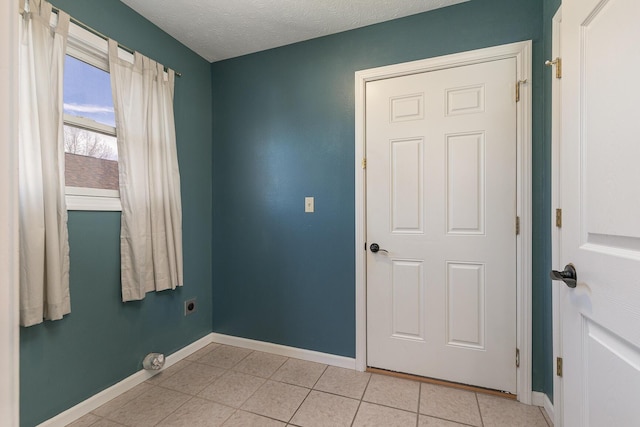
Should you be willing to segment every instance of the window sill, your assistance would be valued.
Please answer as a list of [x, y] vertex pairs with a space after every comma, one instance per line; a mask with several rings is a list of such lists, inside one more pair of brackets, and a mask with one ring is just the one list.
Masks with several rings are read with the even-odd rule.
[[120, 200], [118, 191], [110, 190], [104, 190], [86, 189], [71, 187], [66, 187], [66, 203], [68, 211], [122, 211], [122, 206]]

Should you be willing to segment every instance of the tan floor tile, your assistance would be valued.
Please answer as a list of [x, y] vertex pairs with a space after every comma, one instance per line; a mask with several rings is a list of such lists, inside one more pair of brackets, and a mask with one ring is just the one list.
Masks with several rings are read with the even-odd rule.
[[452, 421], [442, 420], [444, 419], [435, 418], [423, 415], [419, 415], [418, 427], [466, 427], [466, 424], [460, 424]]
[[329, 366], [320, 378], [314, 387], [314, 389], [357, 399], [361, 399], [368, 382], [371, 374], [363, 372], [359, 372], [354, 370]]
[[185, 359], [191, 361], [196, 361], [217, 348], [221, 345], [216, 343], [211, 343], [197, 351], [186, 357]]
[[191, 364], [191, 362], [183, 359], [169, 367], [163, 369], [147, 380], [146, 379], [146, 383], [153, 384], [155, 385], [165, 380], [187, 366]]
[[223, 427], [284, 427], [285, 423], [271, 419], [247, 412], [238, 410], [228, 421], [224, 423]]
[[241, 409], [271, 418], [283, 421], [288, 422], [308, 394], [309, 390], [301, 387], [272, 381], [268, 381], [258, 389], [255, 394], [244, 403]]
[[309, 388], [313, 387], [327, 367], [327, 365], [296, 359], [288, 359], [271, 378], [273, 380], [301, 386]]
[[475, 426], [481, 426], [482, 422], [479, 411], [475, 393], [437, 385], [422, 383], [419, 413], [435, 417]]
[[[158, 425], [168, 426], [284, 427], [287, 422], [292, 426], [349, 426], [351, 422], [353, 427], [372, 426], [451, 427], [472, 426], [497, 427], [544, 427], [553, 426], [542, 408], [524, 405], [514, 401], [450, 388], [361, 372], [229, 346], [211, 344], [161, 372], [152, 378], [115, 398], [71, 424], [67, 427], [142, 427]], [[416, 397], [416, 390], [421, 390], [420, 397]], [[417, 406], [420, 414], [414, 414]]]
[[414, 427], [416, 423], [417, 414], [365, 402], [362, 402], [354, 420], [353, 427]]
[[212, 427], [221, 426], [235, 411], [234, 409], [220, 404], [196, 397], [191, 399], [162, 421], [158, 426], [161, 427]]
[[91, 425], [91, 427], [122, 427], [122, 424], [117, 423], [109, 420], [107, 419], [102, 419], [97, 422]]
[[498, 397], [478, 394], [478, 400], [483, 421], [485, 427], [547, 427], [547, 423], [539, 408], [540, 407], [527, 405], [514, 401]]
[[233, 369], [239, 372], [264, 378], [269, 378], [277, 371], [279, 367], [283, 365], [287, 359], [286, 357], [262, 352], [255, 351], [249, 355], [236, 365]]
[[95, 423], [101, 419], [101, 417], [91, 413], [89, 413], [75, 421], [75, 422], [69, 424], [68, 423], [66, 427], [88, 427]]
[[210, 385], [200, 392], [198, 396], [204, 398], [218, 402], [233, 407], [238, 408], [250, 397], [258, 390], [261, 385], [265, 383], [265, 379], [233, 371], [228, 371]]
[[206, 354], [197, 361], [199, 362], [226, 369], [230, 369], [250, 354], [252, 350], [236, 347], [221, 345], [221, 346]]
[[364, 401], [375, 403], [396, 408], [414, 412], [418, 412], [418, 403], [420, 391], [420, 383], [413, 381], [375, 374], [371, 377], [363, 398]]
[[93, 411], [93, 413], [99, 416], [104, 417], [119, 408], [123, 406], [130, 401], [136, 397], [147, 391], [153, 387], [151, 384], [146, 383], [142, 383], [104, 404]]
[[154, 387], [108, 415], [108, 419], [127, 426], [134, 427], [145, 427], [155, 425], [174, 411], [191, 398], [186, 394], [160, 387]]
[[169, 388], [184, 393], [195, 395], [199, 393], [216, 379], [227, 372], [223, 369], [199, 363], [193, 363], [159, 384], [159, 386]]
[[290, 422], [301, 427], [338, 427], [343, 426], [347, 427], [351, 425], [359, 405], [359, 401], [357, 400], [316, 391], [311, 391]]

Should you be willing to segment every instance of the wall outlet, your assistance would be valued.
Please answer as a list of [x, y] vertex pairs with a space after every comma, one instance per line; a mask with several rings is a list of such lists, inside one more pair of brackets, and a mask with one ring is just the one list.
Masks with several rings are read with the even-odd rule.
[[195, 313], [197, 308], [196, 303], [196, 298], [191, 298], [193, 299], [186, 300], [184, 303], [184, 315], [186, 316]]

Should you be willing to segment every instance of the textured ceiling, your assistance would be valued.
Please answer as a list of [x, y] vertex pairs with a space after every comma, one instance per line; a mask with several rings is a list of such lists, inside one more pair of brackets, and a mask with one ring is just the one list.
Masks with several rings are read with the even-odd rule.
[[127, 5], [206, 59], [212, 62], [221, 60], [373, 24], [463, 2], [469, 0], [190, 0], [121, 0]]

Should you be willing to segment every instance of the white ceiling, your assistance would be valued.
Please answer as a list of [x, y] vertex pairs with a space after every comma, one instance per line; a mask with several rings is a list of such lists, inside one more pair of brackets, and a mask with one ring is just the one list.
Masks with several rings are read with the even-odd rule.
[[145, 17], [179, 41], [209, 61], [213, 62], [369, 25], [464, 2], [469, 0], [190, 0], [121, 0], [127, 5]]

